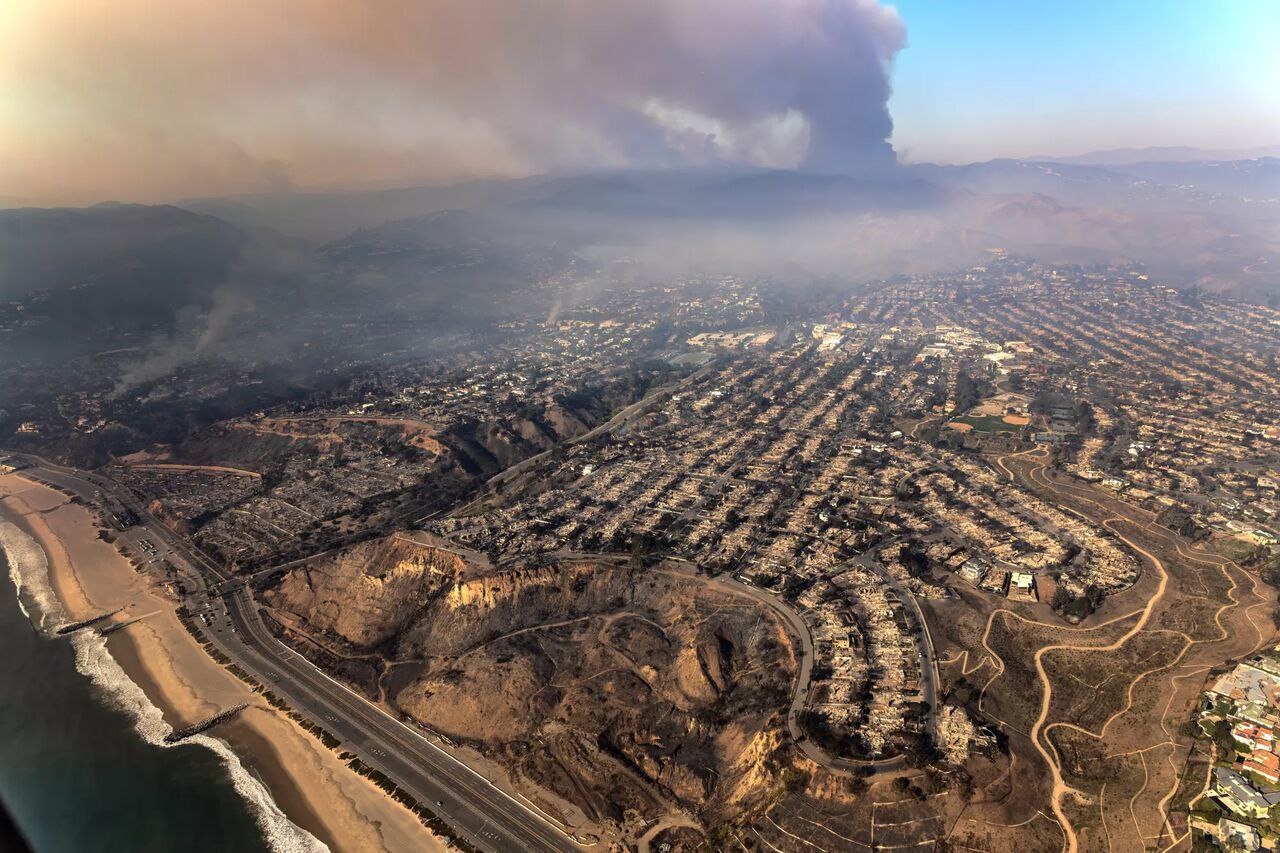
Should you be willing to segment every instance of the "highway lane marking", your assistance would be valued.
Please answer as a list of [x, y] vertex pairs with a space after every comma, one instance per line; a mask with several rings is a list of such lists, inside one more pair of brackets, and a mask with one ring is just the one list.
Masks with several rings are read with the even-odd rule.
[[[290, 669], [305, 687], [307, 682], [306, 674], [318, 675], [343, 690], [342, 699], [348, 694], [359, 703], [354, 707], [334, 696], [330, 702], [322, 694], [314, 697], [321, 704], [336, 705], [360, 719], [351, 723], [357, 725], [362, 722], [413, 755], [433, 765], [431, 758], [437, 759], [434, 765], [442, 775], [447, 775], [447, 770], [439, 765], [438, 760], [441, 756], [486, 783], [488, 788], [476, 788], [473, 783], [461, 784], [462, 789], [484, 801], [488, 792], [500, 794], [503, 798], [520, 807], [520, 813], [536, 820], [538, 824], [531, 824], [510, 813], [505, 815], [517, 828], [535, 836], [534, 840], [543, 845], [550, 844], [545, 838], [537, 837], [541, 830], [550, 829], [559, 833], [576, 847], [580, 847], [574, 839], [562, 830], [543, 818], [478, 772], [432, 743], [423, 735], [370, 704], [348, 687], [338, 682], [291, 649], [280, 644], [279, 649], [288, 655], [282, 659], [296, 666], [294, 658], [306, 665], [303, 671]], [[431, 752], [425, 755], [414, 741], [405, 742], [401, 733], [411, 734], [422, 744], [430, 748]], [[447, 788], [447, 784], [434, 780], [427, 780], [438, 787]], [[479, 817], [484, 817], [473, 805], [465, 804]], [[257, 625], [246, 619], [246, 624], [253, 630]], [[393, 724], [399, 728], [389, 730], [386, 724]], [[457, 786], [461, 779], [448, 779]]]
[[[425, 770], [413, 762], [412, 757], [425, 758], [422, 754], [411, 746], [396, 739], [393, 734], [384, 730], [378, 726], [370, 723], [369, 728], [399, 743], [411, 756], [399, 760], [405, 767], [410, 769]], [[324, 694], [314, 692], [316, 687], [306, 680], [303, 673], [295, 673], [298, 677], [298, 683], [295, 687], [311, 695], [314, 702], [308, 703], [297, 703], [304, 707], [308, 704], [330, 705]], [[527, 824], [523, 824], [517, 821], [515, 824], [516, 830], [524, 830], [524, 832], [512, 832], [513, 841], [518, 834], [524, 842], [536, 842], [540, 849], [546, 849], [557, 850], [555, 846], [549, 846], [547, 841], [534, 832], [532, 838], [524, 837], [532, 829]], [[458, 786], [451, 786], [447, 783], [455, 780], [439, 781], [427, 775], [424, 780], [429, 786], [443, 790], [458, 790]], [[422, 795], [415, 784], [405, 784], [406, 788], [425, 805], [435, 798]], [[486, 817], [471, 803], [464, 797], [458, 802], [478, 819]], [[470, 835], [474, 833], [454, 817], [453, 822], [463, 834]], [[463, 785], [462, 789], [475, 796], [483, 801], [483, 797], [478, 796], [481, 792]], [[349, 724], [359, 728], [359, 721], [349, 721]], [[454, 816], [446, 813], [449, 818]], [[509, 813], [507, 817], [513, 817]], [[441, 770], [442, 776], [445, 771]]]
[[[582, 849], [573, 837], [524, 802], [497, 786], [490, 780], [401, 721], [394, 718], [324, 672], [290, 648], [258, 633], [261, 629], [251, 595], [242, 584], [234, 592], [245, 591], [250, 618], [244, 618], [247, 631], [239, 637], [244, 648], [260, 646], [259, 653], [268, 664], [272, 651], [279, 662], [293, 663], [288, 654], [306, 664], [301, 671], [286, 666], [300, 682], [296, 687], [312, 693], [315, 703], [347, 711], [356, 718], [346, 722], [358, 728], [363, 723], [435, 768], [443, 775], [448, 776], [447, 766], [459, 766], [486, 783], [487, 788], [477, 788], [472, 782], [462, 784], [462, 788], [492, 806], [491, 793], [500, 794], [504, 800], [519, 807], [519, 811], [504, 815], [516, 828], [534, 837], [525, 839], [557, 850], [543, 835], [548, 829], [560, 834], [575, 848]], [[143, 507], [140, 517], [150, 520], [142, 526], [164, 541], [200, 575], [202, 568], [223, 584], [230, 580], [203, 552], [180, 540], [168, 540], [172, 533]], [[307, 674], [320, 676], [342, 690], [339, 694], [327, 696], [308, 680]], [[62, 468], [59, 473], [91, 491], [95, 491], [95, 481], [81, 476], [72, 469]], [[119, 485], [113, 483], [102, 487], [114, 494]], [[466, 803], [470, 811], [487, 820], [472, 804]], [[354, 707], [344, 700], [347, 694], [358, 702]], [[56, 470], [60, 468], [41, 460], [42, 466]], [[404, 733], [413, 735], [415, 739], [406, 742], [403, 738]], [[429, 752], [423, 753], [419, 744], [429, 747]], [[447, 759], [449, 763], [442, 767], [439, 758]], [[444, 787], [440, 782], [428, 779], [435, 786]], [[462, 779], [449, 779], [456, 787]], [[327, 717], [336, 723], [343, 718]], [[253, 666], [260, 674], [264, 667]]]

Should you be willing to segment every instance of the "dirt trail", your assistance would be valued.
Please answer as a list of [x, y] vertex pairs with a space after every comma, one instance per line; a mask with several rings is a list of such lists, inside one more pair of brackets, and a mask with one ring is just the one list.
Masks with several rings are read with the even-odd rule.
[[1065, 849], [1073, 853], [1078, 850], [1078, 840], [1074, 829], [1063, 808], [1062, 799], [1068, 791], [1075, 792], [1063, 779], [1058, 758], [1042, 744], [1041, 734], [1047, 720], [1052, 699], [1052, 685], [1043, 663], [1043, 658], [1046, 653], [1059, 650], [1101, 652], [1117, 650], [1144, 628], [1155, 607], [1167, 592], [1168, 574], [1163, 564], [1158, 558], [1115, 530], [1109, 527], [1118, 537], [1136, 551], [1149, 559], [1159, 574], [1158, 588], [1148, 601], [1134, 626], [1118, 639], [1105, 646], [1068, 643], [1044, 646], [1035, 653], [1034, 661], [1038, 676], [1044, 686], [1039, 717], [1033, 725], [1030, 734], [1031, 741], [1050, 769], [1052, 781], [1050, 806], [1064, 833]]
[[[1110, 757], [1138, 756], [1142, 770], [1142, 784], [1128, 799], [1128, 813], [1138, 837], [1143, 837], [1135, 805], [1151, 783], [1155, 767], [1165, 762], [1174, 771], [1171, 789], [1159, 800], [1158, 809], [1162, 822], [1159, 839], [1167, 835], [1177, 844], [1167, 813], [1181, 779], [1173, 760], [1178, 744], [1166, 721], [1180, 689], [1178, 681], [1206, 671], [1208, 667], [1182, 662], [1195, 646], [1227, 640], [1231, 634], [1222, 621], [1224, 613], [1241, 605], [1240, 586], [1231, 568], [1252, 579], [1251, 596], [1260, 598], [1257, 581], [1223, 556], [1191, 552], [1173, 532], [1153, 526], [1153, 514], [1120, 501], [1107, 501], [1091, 489], [1053, 479], [1048, 475], [1048, 455], [1039, 449], [999, 457], [994, 462], [1013, 482], [1019, 479], [1006, 462], [1016, 457], [1038, 457], [1039, 464], [1025, 471], [1026, 481], [1091, 505], [1095, 510], [1112, 514], [1100, 523], [1154, 568], [1158, 585], [1140, 609], [1104, 623], [1095, 628], [1137, 615], [1137, 621], [1123, 635], [1106, 645], [1084, 642], [1055, 643], [1038, 648], [1033, 658], [1038, 681], [1043, 684], [1039, 714], [1028, 735], [1051, 774], [1050, 808], [1063, 833], [1063, 851], [1077, 853], [1080, 841], [1063, 802], [1067, 793], [1085, 795], [1065, 781], [1057, 752], [1047, 735], [1055, 727], [1068, 728], [1095, 739], [1103, 739], [1110, 724], [1131, 711], [1136, 687], [1145, 678], [1162, 671], [1169, 671], [1169, 696], [1158, 719], [1165, 740]], [[1170, 572], [1162, 559], [1123, 531], [1122, 524], [1128, 524], [1168, 546], [1180, 558], [1219, 569], [1228, 583], [1224, 600], [1212, 617], [1218, 631], [1218, 637], [1198, 640], [1179, 630], [1159, 629], [1182, 637], [1185, 644], [1172, 661], [1131, 675], [1125, 705], [1107, 718], [1097, 733], [1073, 724], [1049, 721], [1054, 694], [1044, 657], [1052, 652], [1108, 653], [1119, 649], [1144, 630], [1169, 591]], [[1252, 610], [1266, 603], [1262, 601], [1243, 608], [1242, 614], [1257, 635], [1255, 650], [1266, 643], [1271, 634], [1255, 623]], [[1114, 840], [1102, 812], [1106, 786], [1098, 793], [1101, 825], [1109, 851]], [[986, 644], [986, 632], [983, 643], [997, 670], [987, 687], [1003, 672], [1004, 663]], [[1017, 616], [1023, 623], [1061, 631], [1061, 626]], [[1163, 762], [1153, 757], [1149, 764], [1146, 752], [1169, 749]], [[995, 617], [1003, 611], [996, 611], [988, 618], [987, 634]]]

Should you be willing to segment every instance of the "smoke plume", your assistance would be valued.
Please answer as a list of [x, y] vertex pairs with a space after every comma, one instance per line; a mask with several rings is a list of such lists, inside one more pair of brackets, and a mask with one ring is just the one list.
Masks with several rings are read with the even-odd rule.
[[488, 3], [447, 0], [231, 0], [227, 2], [126, 0], [12, 0], [0, 28], [0, 96], [0, 148], [0, 182], [9, 194], [51, 201], [68, 194], [146, 198], [333, 185], [357, 186], [612, 166], [730, 162], [855, 173], [890, 163], [889, 68], [906, 35], [896, 11], [873, 0], [500, 0]]

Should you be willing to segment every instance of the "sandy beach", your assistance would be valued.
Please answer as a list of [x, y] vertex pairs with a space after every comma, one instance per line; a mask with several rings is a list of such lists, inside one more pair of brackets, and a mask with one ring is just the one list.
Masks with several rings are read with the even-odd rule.
[[47, 554], [51, 585], [70, 618], [79, 619], [123, 607], [122, 617], [145, 616], [140, 622], [110, 635], [107, 646], [113, 658], [173, 727], [182, 727], [242, 701], [250, 705], [235, 721], [217, 728], [215, 735], [228, 744], [291, 821], [335, 851], [438, 851], [446, 848], [415, 816], [347, 767], [333, 753], [208, 656], [177, 619], [174, 603], [158, 585], [136, 571], [111, 545], [97, 538], [99, 530], [89, 509], [69, 502], [63, 494], [15, 475], [0, 476], [0, 513], [34, 538]]

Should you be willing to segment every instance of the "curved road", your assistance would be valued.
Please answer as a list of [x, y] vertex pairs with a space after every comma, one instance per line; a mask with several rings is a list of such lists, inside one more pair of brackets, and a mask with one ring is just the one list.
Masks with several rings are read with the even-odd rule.
[[[1170, 575], [1161, 559], [1113, 526], [1115, 521], [1124, 521], [1139, 527], [1163, 542], [1181, 556], [1211, 564], [1215, 561], [1186, 554], [1177, 536], [1164, 528], [1152, 527], [1151, 522], [1140, 524], [1131, 517], [1125, 517], [1124, 511], [1146, 512], [1114, 498], [1114, 507], [1103, 503], [1100, 495], [1093, 489], [1050, 477], [1047, 454], [1025, 453], [1040, 463], [1025, 473], [1029, 481], [1044, 488], [1062, 491], [1105, 512], [1118, 512], [1100, 523], [1123, 542], [1147, 560], [1158, 574], [1158, 585], [1139, 613], [1139, 619], [1127, 632], [1110, 644], [1100, 645], [1065, 643], [1046, 645], [1035, 652], [1034, 663], [1038, 678], [1044, 685], [1039, 714], [1030, 731], [1029, 738], [1050, 770], [1052, 785], [1050, 796], [1051, 811], [1063, 832], [1065, 853], [1076, 853], [1079, 844], [1076, 832], [1063, 806], [1065, 794], [1075, 791], [1063, 778], [1058, 757], [1043, 743], [1052, 701], [1052, 685], [1043, 662], [1044, 654], [1058, 650], [1104, 652], [1117, 650], [1144, 629], [1155, 608], [1163, 599], [1167, 591]], [[1000, 457], [996, 463], [1015, 481], [1015, 474], [1004, 464], [1007, 459], [1024, 453]], [[1176, 790], [1176, 786], [1161, 803], [1166, 804]], [[1227, 630], [1219, 623], [1224, 639]], [[1219, 614], [1230, 605], [1224, 605]]]
[[339, 739], [343, 749], [356, 754], [364, 764], [384, 774], [448, 824], [461, 838], [486, 853], [513, 851], [572, 853], [585, 849], [521, 799], [506, 793], [412, 728], [326, 675], [310, 662], [275, 639], [262, 622], [244, 581], [229, 578], [219, 567], [154, 518], [118, 485], [99, 475], [59, 466], [30, 455], [13, 453], [32, 464], [31, 473], [90, 500], [103, 491], [138, 515], [150, 536], [170, 547], [173, 562], [202, 593], [211, 586], [222, 588], [224, 612], [214, 610], [212, 627], [200, 629], [226, 656], [288, 702], [292, 708]]
[[[805, 755], [819, 765], [831, 770], [847, 772], [871, 768], [874, 775], [891, 774], [906, 768], [906, 760], [901, 755], [888, 758], [863, 760], [835, 758], [823, 750], [804, 734], [799, 724], [799, 715], [808, 705], [815, 650], [811, 631], [800, 614], [777, 596], [755, 587], [726, 576], [703, 580], [712, 585], [719, 585], [733, 592], [750, 597], [777, 613], [791, 632], [799, 639], [802, 652], [787, 719], [788, 732]], [[934, 679], [930, 676], [925, 678], [931, 709], [936, 687]], [[929, 664], [932, 660], [931, 654], [921, 672], [931, 671]]]

